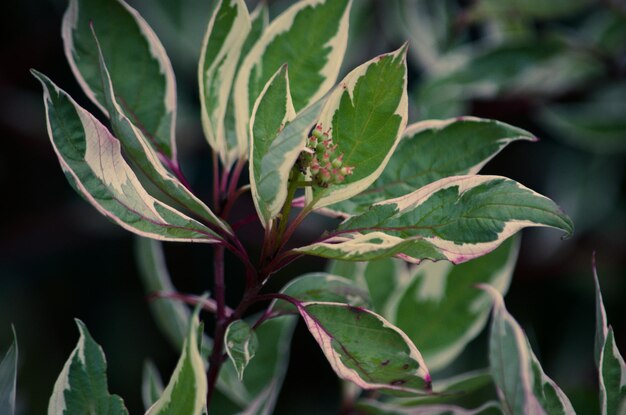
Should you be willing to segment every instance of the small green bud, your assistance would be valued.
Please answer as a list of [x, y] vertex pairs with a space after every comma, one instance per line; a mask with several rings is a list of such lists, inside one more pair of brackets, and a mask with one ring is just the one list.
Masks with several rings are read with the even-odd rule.
[[319, 125], [313, 130], [312, 135], [312, 137], [314, 137], [317, 139], [321, 139], [325, 136], [324, 135], [322, 132], [321, 125]]

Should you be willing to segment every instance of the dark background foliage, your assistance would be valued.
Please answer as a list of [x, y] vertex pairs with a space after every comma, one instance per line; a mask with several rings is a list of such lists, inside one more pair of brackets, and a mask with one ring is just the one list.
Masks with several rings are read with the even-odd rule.
[[[79, 337], [72, 318], [83, 319], [107, 355], [110, 390], [123, 396], [131, 413], [141, 413], [140, 391], [142, 363], [147, 356], [156, 361], [164, 376], [169, 376], [178, 357], [157, 329], [151, 317], [134, 262], [133, 237], [105, 219], [73, 192], [62, 174], [47, 137], [40, 87], [27, 71], [32, 67], [44, 72], [90, 110], [98, 114], [79, 89], [65, 60], [60, 34], [61, 19], [66, 3], [62, 0], [31, 0], [5, 5], [2, 15], [0, 82], [0, 185], [3, 191], [0, 231], [0, 354], [8, 347], [11, 335], [10, 325], [14, 323], [19, 341], [18, 405], [21, 414], [44, 413], [55, 379]], [[622, 93], [617, 85], [626, 80], [624, 68], [625, 37], [617, 37], [616, 55], [602, 57], [600, 71], [549, 97], [523, 89], [479, 97], [461, 90], [460, 100], [468, 114], [498, 119], [530, 130], [542, 139], [539, 143], [515, 143], [486, 167], [485, 173], [506, 175], [554, 199], [570, 213], [578, 227], [574, 237], [562, 241], [557, 231], [533, 230], [525, 232], [514, 280], [506, 299], [510, 311], [522, 323], [547, 373], [563, 388], [581, 414], [597, 413], [596, 378], [593, 361], [594, 299], [591, 267], [592, 252], [596, 250], [607, 310], [621, 350], [626, 353], [626, 280], [626, 196], [624, 155], [626, 130], [616, 130], [621, 137], [617, 150], [598, 149], [593, 142], [572, 141], [564, 132], [549, 127], [536, 115], [552, 105], [583, 100], [600, 87]], [[196, 62], [212, 0], [151, 1], [129, 1], [142, 12], [163, 41], [171, 57], [177, 77], [180, 110], [178, 136], [185, 172], [203, 197], [208, 195], [211, 178], [210, 154], [201, 132], [196, 85]], [[299, 325], [293, 344], [290, 368], [277, 409], [278, 414], [336, 413], [341, 388], [311, 337]], [[352, 32], [343, 72], [372, 56], [398, 47], [404, 36], [389, 8], [397, 1], [355, 0]], [[211, 247], [166, 244], [166, 250], [173, 279], [181, 291], [198, 293], [211, 288]], [[553, 25], [573, 34], [581, 32], [590, 14], [610, 12], [626, 26], [620, 2], [605, 1], [579, 8], [562, 16], [533, 18], [527, 23], [537, 30], [536, 44], [539, 48]], [[486, 34], [467, 16], [467, 2], [459, 2], [452, 28], [462, 25], [464, 36], [448, 38], [458, 43], [472, 43]], [[410, 62], [411, 121], [417, 121], [427, 111], [415, 103], [428, 81], [414, 58]], [[323, 260], [304, 259], [277, 275], [271, 285], [275, 289], [298, 274], [324, 268]], [[475, 368], [486, 365], [485, 335], [473, 342], [456, 367]], [[242, 277], [238, 266], [231, 257], [226, 266], [229, 301], [236, 301]], [[305, 241], [329, 224], [321, 219], [308, 219], [298, 237]], [[244, 243], [257, 252], [261, 228], [252, 224], [244, 232]], [[243, 201], [236, 213], [240, 218], [253, 211], [250, 201]], [[290, 1], [271, 2], [274, 11], [285, 7]], [[553, 71], [553, 82], [560, 82], [561, 71]], [[601, 41], [592, 32], [591, 45]], [[481, 75], [490, 80], [490, 68]]]

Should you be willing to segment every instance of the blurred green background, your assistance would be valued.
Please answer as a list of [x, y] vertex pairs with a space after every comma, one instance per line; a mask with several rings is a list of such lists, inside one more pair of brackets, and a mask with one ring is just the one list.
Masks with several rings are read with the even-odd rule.
[[[572, 217], [577, 227], [573, 238], [562, 240], [557, 232], [546, 230], [525, 231], [515, 278], [506, 299], [509, 309], [525, 329], [547, 374], [563, 388], [580, 414], [597, 414], [597, 389], [593, 355], [594, 309], [591, 255], [595, 249], [607, 311], [622, 353], [626, 353], [626, 190], [626, 2], [620, 0], [474, 0], [355, 0], [349, 44], [343, 72], [380, 53], [394, 49], [409, 40], [410, 122], [469, 114], [504, 121], [536, 133], [540, 143], [517, 142], [488, 164], [483, 173], [506, 175], [556, 200]], [[150, 356], [167, 377], [178, 359], [152, 321], [134, 262], [132, 236], [104, 218], [74, 193], [64, 178], [48, 140], [40, 88], [27, 70], [32, 67], [44, 72], [88, 109], [101, 116], [80, 90], [65, 60], [60, 34], [61, 18], [67, 3], [63, 0], [29, 0], [5, 6], [2, 15], [2, 63], [0, 67], [0, 181], [4, 192], [0, 237], [0, 354], [9, 346], [13, 323], [19, 339], [18, 407], [21, 414], [44, 414], [52, 385], [79, 337], [72, 318], [83, 319], [107, 355], [110, 390], [123, 396], [131, 413], [141, 413], [140, 389], [142, 361]], [[185, 173], [204, 198], [209, 195], [211, 179], [210, 152], [201, 132], [195, 67], [213, 0], [137, 0], [128, 2], [141, 12], [161, 38], [171, 58], [177, 78], [179, 99], [178, 139]], [[336, 414], [341, 386], [310, 336], [299, 325], [293, 344], [290, 367], [276, 414]], [[210, 289], [211, 247], [166, 244], [166, 251], [174, 282], [181, 291], [198, 293]], [[277, 275], [269, 288], [277, 288], [296, 275], [325, 267], [322, 260], [303, 259]], [[475, 368], [487, 365], [484, 334], [470, 345], [457, 366]], [[229, 300], [236, 301], [241, 285], [241, 268], [229, 257], [227, 276]], [[329, 223], [324, 218], [307, 219], [298, 238], [307, 241]], [[244, 243], [255, 253], [261, 236], [258, 225], [251, 225], [242, 231]], [[254, 211], [250, 200], [243, 200], [234, 216], [242, 217]], [[273, 17], [293, 1], [269, 1]]]

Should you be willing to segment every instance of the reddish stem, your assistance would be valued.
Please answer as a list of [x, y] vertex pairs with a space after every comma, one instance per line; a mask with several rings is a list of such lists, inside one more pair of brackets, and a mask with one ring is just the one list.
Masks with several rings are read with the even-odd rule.
[[219, 183], [220, 179], [219, 178], [219, 161], [217, 152], [213, 150], [212, 154], [213, 170], [213, 202], [215, 213], [219, 215], [220, 208], [219, 189]]

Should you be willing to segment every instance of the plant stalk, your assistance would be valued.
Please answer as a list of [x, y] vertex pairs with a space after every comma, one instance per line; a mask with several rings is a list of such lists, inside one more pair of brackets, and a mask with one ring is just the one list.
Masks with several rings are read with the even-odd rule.
[[224, 246], [216, 246], [214, 250], [214, 292], [216, 304], [216, 325], [214, 333], [214, 340], [213, 349], [209, 361], [209, 370], [207, 376], [208, 391], [207, 394], [207, 406], [208, 406], [215, 388], [217, 379], [223, 360], [223, 356], [224, 336], [228, 322], [225, 311], [224, 263]]

